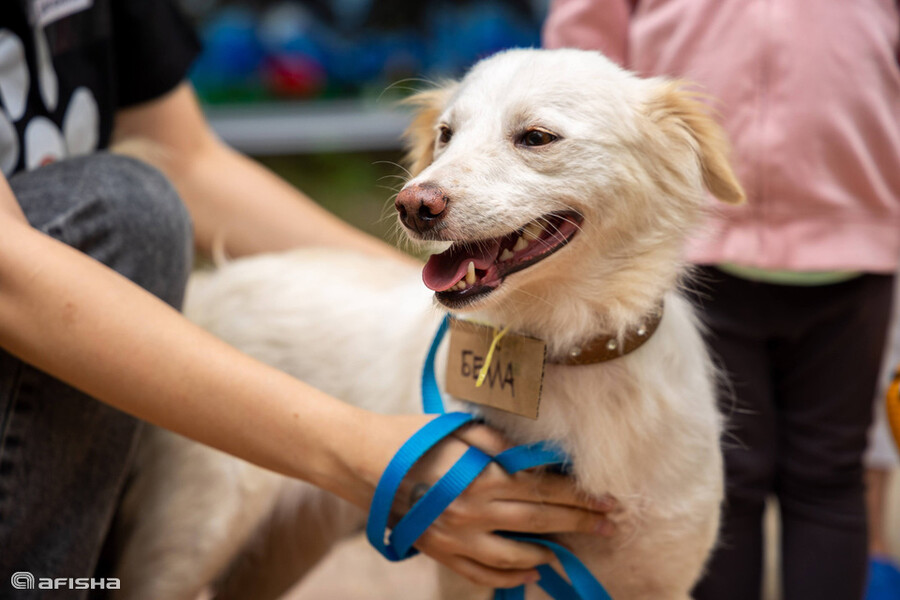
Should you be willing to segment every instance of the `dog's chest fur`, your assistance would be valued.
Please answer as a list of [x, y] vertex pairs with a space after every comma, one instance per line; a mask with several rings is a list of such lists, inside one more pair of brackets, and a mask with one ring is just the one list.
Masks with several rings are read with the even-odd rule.
[[[720, 464], [715, 450], [720, 431], [720, 418], [715, 408], [712, 371], [689, 308], [682, 298], [671, 293], [667, 299], [666, 313], [657, 332], [646, 344], [631, 354], [607, 362], [583, 366], [546, 365], [539, 419], [533, 420], [498, 410], [466, 403], [465, 410], [475, 410], [519, 444], [549, 439], [560, 445], [572, 459], [574, 473], [581, 488], [588, 494], [599, 496], [607, 493], [621, 499], [632, 515], [647, 519], [655, 515], [671, 517], [683, 510], [696, 510], [677, 501], [684, 486], [709, 492], [711, 498], [716, 495]], [[446, 348], [438, 356], [439, 363], [444, 364]]]

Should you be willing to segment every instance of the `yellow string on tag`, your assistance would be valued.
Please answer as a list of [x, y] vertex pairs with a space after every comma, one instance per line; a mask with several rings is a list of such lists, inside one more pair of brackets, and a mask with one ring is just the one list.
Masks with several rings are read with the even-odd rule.
[[507, 326], [495, 334], [490, 346], [484, 363], [478, 375], [475, 386], [477, 387], [481, 387], [488, 373], [495, 349], [501, 338], [509, 331], [509, 326]]

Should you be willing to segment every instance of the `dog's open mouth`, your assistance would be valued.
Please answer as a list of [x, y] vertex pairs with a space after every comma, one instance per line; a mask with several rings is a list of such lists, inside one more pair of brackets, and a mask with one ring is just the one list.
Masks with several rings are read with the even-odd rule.
[[423, 270], [423, 279], [426, 286], [435, 292], [439, 301], [446, 305], [460, 306], [491, 292], [500, 286], [506, 276], [531, 266], [549, 256], [567, 244], [579, 231], [583, 216], [570, 210], [546, 215], [504, 236], [476, 241], [456, 241], [444, 252], [430, 257]]

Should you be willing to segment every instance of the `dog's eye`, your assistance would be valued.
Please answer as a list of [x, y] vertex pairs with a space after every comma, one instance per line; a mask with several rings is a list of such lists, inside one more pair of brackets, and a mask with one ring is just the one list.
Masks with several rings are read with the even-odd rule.
[[453, 133], [451, 129], [445, 125], [441, 125], [439, 131], [439, 140], [441, 144], [445, 144], [449, 143], [452, 137]]
[[533, 147], [546, 145], [558, 139], [558, 136], [543, 130], [537, 129], [532, 129], [527, 131], [521, 136], [520, 143], [526, 146]]

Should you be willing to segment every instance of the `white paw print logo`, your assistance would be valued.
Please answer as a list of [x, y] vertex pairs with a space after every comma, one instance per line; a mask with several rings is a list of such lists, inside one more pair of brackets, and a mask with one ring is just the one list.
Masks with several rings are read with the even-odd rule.
[[[20, 159], [20, 153], [24, 152], [24, 166], [28, 171], [69, 156], [87, 154], [95, 150], [98, 144], [100, 119], [97, 103], [91, 91], [85, 87], [77, 87], [71, 95], [62, 120], [62, 130], [47, 117], [38, 115], [29, 120], [20, 141], [15, 125], [25, 116], [31, 80], [25, 56], [25, 48], [20, 38], [8, 29], [0, 29], [0, 99], [5, 110], [0, 107], [0, 168], [7, 177], [14, 170]], [[38, 78], [37, 84], [41, 100], [48, 112], [55, 112], [59, 102], [59, 84], [43, 28], [34, 28]]]

